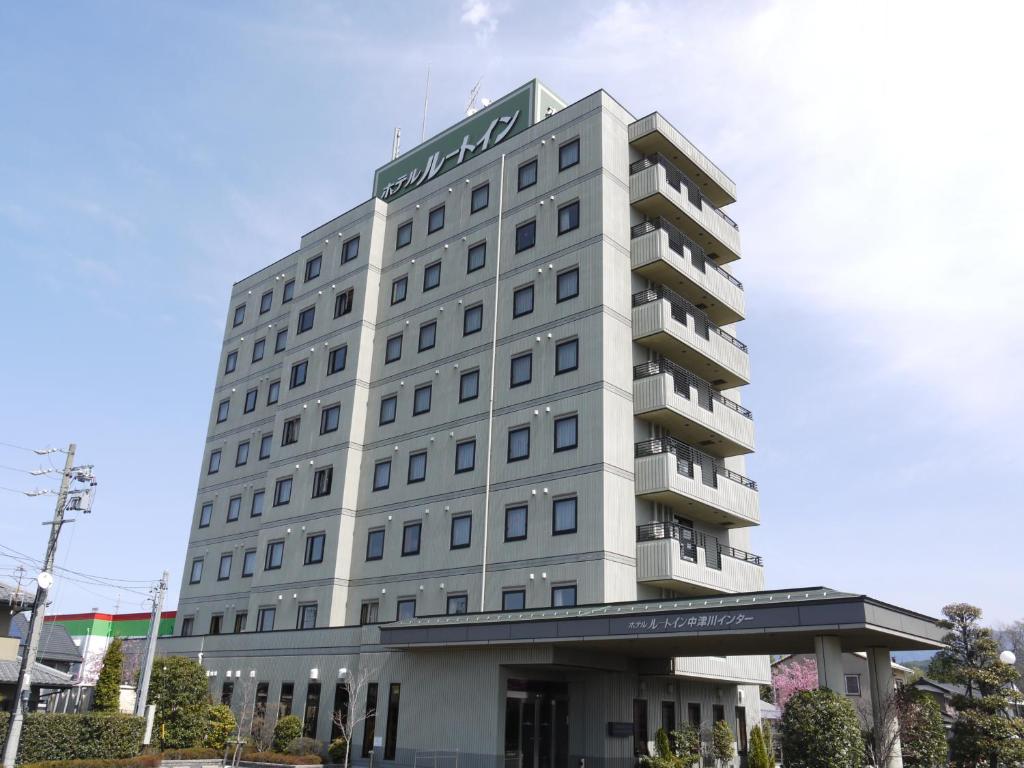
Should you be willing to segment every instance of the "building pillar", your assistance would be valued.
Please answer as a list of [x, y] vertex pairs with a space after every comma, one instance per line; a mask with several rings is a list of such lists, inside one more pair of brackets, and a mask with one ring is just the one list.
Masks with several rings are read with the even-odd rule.
[[889, 755], [883, 758], [885, 763], [878, 768], [902, 768], [903, 764], [899, 734], [899, 726], [894, 698], [895, 686], [892, 671], [890, 650], [886, 647], [874, 647], [867, 650], [870, 692], [875, 732], [884, 734], [880, 740], [883, 745], [889, 745]]
[[827, 688], [843, 695], [845, 691], [844, 676], [842, 662], [842, 652], [839, 637], [834, 635], [821, 635], [814, 638], [816, 660], [818, 676], [819, 688]]

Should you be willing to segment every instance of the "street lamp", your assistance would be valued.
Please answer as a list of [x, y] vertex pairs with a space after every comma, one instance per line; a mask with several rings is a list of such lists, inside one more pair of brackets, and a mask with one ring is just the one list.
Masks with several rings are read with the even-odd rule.
[[1014, 665], [1016, 662], [1016, 656], [1011, 650], [1005, 650], [1000, 653], [999, 658], [1000, 662], [1006, 665]]

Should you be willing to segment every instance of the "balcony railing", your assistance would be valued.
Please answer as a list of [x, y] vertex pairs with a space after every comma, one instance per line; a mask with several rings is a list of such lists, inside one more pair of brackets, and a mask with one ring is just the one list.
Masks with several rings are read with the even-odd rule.
[[668, 221], [662, 217], [657, 217], [631, 227], [631, 239], [637, 238], [660, 229], [668, 234], [669, 246], [672, 250], [685, 258], [687, 248], [691, 252], [695, 267], [704, 273], [708, 266], [715, 271], [739, 289], [743, 289], [743, 284], [708, 256], [703, 248]]
[[676, 457], [678, 473], [688, 477], [694, 477], [693, 467], [695, 463], [701, 466], [705, 482], [712, 485], [717, 485], [717, 477], [721, 476], [751, 490], [757, 490], [757, 484], [752, 480], [724, 466], [719, 459], [703, 452], [673, 437], [665, 436], [635, 443], [635, 457], [639, 458], [669, 453]]
[[681, 396], [690, 399], [690, 387], [697, 389], [698, 395], [698, 405], [712, 411], [711, 401], [717, 402], [743, 416], [752, 420], [752, 412], [739, 404], [725, 397], [707, 382], [681, 366], [662, 357], [634, 366], [634, 380], [641, 379], [665, 373], [673, 377], [674, 391]]
[[686, 315], [693, 316], [695, 323], [695, 329], [703, 338], [707, 339], [709, 332], [714, 333], [744, 352], [748, 352], [748, 347], [738, 339], [711, 322], [707, 314], [691, 302], [666, 287], [659, 285], [654, 288], [641, 291], [632, 296], [632, 306], [635, 307], [663, 299], [669, 302], [672, 312], [672, 318], [684, 325], [687, 323]]
[[630, 165], [630, 174], [632, 175], [656, 165], [660, 165], [665, 169], [667, 182], [681, 194], [685, 194], [690, 203], [701, 210], [708, 209], [712, 210], [733, 228], [738, 230], [738, 226], [734, 220], [715, 206], [700, 190], [699, 186], [665, 157], [660, 154], [650, 154]]
[[721, 557], [725, 556], [758, 566], [763, 567], [762, 557], [728, 545], [723, 545], [717, 537], [697, 531], [692, 528], [672, 522], [656, 522], [637, 526], [637, 542], [672, 539], [680, 542], [680, 558], [697, 563], [697, 548], [705, 548], [705, 557], [708, 567], [721, 569]]

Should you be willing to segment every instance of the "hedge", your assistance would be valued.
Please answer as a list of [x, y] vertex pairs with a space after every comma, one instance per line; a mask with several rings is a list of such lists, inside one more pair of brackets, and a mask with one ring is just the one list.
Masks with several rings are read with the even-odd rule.
[[284, 753], [272, 752], [251, 752], [242, 754], [241, 761], [248, 763], [262, 763], [296, 765], [318, 765], [323, 763], [321, 756], [317, 755], [292, 755]]
[[195, 747], [191, 748], [173, 749], [164, 750], [160, 754], [163, 760], [191, 760], [218, 759], [223, 757], [224, 750], [205, 747]]
[[[38, 763], [52, 761], [89, 760], [114, 760], [134, 757], [140, 754], [145, 723], [143, 718], [111, 713], [72, 714], [33, 712], [25, 716], [18, 753], [18, 763]], [[9, 714], [0, 712], [0, 739], [6, 738]]]
[[160, 757], [156, 755], [140, 755], [132, 758], [116, 759], [89, 759], [46, 761], [20, 764], [17, 768], [155, 768], [160, 765]]

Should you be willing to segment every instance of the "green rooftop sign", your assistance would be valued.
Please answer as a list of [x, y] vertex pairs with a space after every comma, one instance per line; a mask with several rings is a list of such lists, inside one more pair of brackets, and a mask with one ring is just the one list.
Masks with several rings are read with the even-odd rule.
[[[404, 155], [377, 170], [374, 181], [374, 195], [389, 202], [450, 170], [523, 131], [538, 119], [536, 112], [541, 102], [559, 107], [564, 106], [535, 80], [500, 99]], [[537, 99], [543, 89], [545, 98]]]

